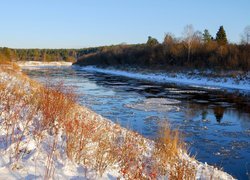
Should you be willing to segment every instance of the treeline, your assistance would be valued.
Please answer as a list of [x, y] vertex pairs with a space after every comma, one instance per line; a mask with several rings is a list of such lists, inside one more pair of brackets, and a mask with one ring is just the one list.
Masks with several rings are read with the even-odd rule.
[[13, 51], [15, 51], [16, 55], [18, 61], [47, 61], [45, 62], [54, 61], [65, 61], [74, 62], [77, 56], [76, 56], [77, 54], [75, 50], [69, 49], [17, 49]]
[[83, 55], [91, 53], [97, 52], [103, 48], [101, 47], [88, 48], [80, 49], [14, 49], [3, 47], [5, 48], [0, 48], [0, 57], [3, 61], [3, 59], [10, 61], [43, 61], [47, 62], [52, 61], [62, 61], [75, 62], [77, 58]]
[[204, 30], [204, 32], [194, 31], [192, 26], [190, 25], [185, 27], [184, 32], [184, 37], [180, 38], [176, 38], [171, 34], [166, 34], [164, 40], [161, 44], [154, 38], [148, 36], [148, 40], [145, 44], [129, 45], [120, 45], [105, 47], [96, 52], [84, 55], [79, 58], [75, 64], [82, 65], [113, 66], [123, 66], [121, 67], [129, 66], [147, 68], [153, 68], [162, 69], [172, 67], [179, 67], [190, 68], [207, 69], [230, 70], [243, 70], [247, 71], [250, 70], [250, 46], [248, 43], [236, 44], [228, 43], [225, 30], [224, 30], [223, 26], [220, 27], [215, 38], [211, 36], [208, 30]]

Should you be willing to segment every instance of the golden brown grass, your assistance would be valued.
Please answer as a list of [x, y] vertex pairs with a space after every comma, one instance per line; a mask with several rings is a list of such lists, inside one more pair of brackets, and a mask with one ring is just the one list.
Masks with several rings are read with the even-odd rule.
[[164, 124], [163, 123], [160, 129], [159, 137], [156, 142], [155, 145], [154, 153], [153, 155], [155, 159], [157, 159], [158, 174], [165, 175], [167, 170], [166, 167], [171, 164], [174, 164], [179, 158], [180, 150], [184, 150], [183, 142], [180, 140], [179, 133], [177, 130], [171, 130], [169, 124], [167, 123]]
[[1, 53], [0, 56], [0, 71], [6, 70], [4, 71], [9, 71], [13, 72], [20, 71], [20, 68], [16, 63], [9, 61], [5, 58], [1, 57]]
[[195, 179], [196, 172], [196, 168], [194, 164], [193, 164], [188, 160], [181, 157], [183, 154], [187, 152], [184, 143], [180, 137], [179, 134], [178, 130], [171, 130], [170, 126], [168, 123], [164, 123], [161, 127], [159, 135], [160, 136], [157, 140], [155, 146], [153, 157], [156, 161], [155, 166], [155, 170], [157, 174], [163, 176], [168, 175], [169, 179]]
[[52, 86], [48, 84], [46, 88], [42, 87], [39, 92], [38, 98], [38, 102], [39, 110], [42, 112], [43, 116], [42, 127], [43, 129], [47, 129], [48, 127], [53, 128], [58, 131], [58, 128], [62, 127], [64, 124], [68, 119], [68, 115], [73, 111], [72, 108], [74, 108], [76, 95], [75, 97], [75, 95], [71, 89], [64, 87], [62, 82], [60, 82]]

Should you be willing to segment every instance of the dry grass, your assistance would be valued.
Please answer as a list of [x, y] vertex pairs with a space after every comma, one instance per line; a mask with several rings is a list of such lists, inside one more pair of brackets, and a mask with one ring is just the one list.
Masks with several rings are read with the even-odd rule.
[[123, 176], [127, 179], [145, 179], [146, 167], [145, 160], [147, 159], [141, 154], [144, 152], [143, 143], [144, 145], [143, 139], [140, 138], [138, 134], [136, 134], [126, 133], [120, 140], [118, 147], [118, 151], [119, 153], [117, 155], [119, 158], [121, 169], [120, 171]]
[[1, 57], [1, 53], [0, 56], [0, 70], [3, 71], [3, 70], [6, 71], [15, 72], [20, 71], [20, 67], [15, 63], [10, 61], [5, 58]]
[[73, 92], [73, 90], [65, 87], [64, 86], [62, 82], [60, 82], [56, 84], [52, 86], [53, 85], [46, 85], [46, 88], [42, 87], [39, 92], [38, 103], [39, 110], [42, 112], [43, 116], [43, 120], [41, 126], [42, 129], [46, 129], [51, 128], [54, 130], [58, 131], [58, 129], [62, 127], [68, 119], [70, 114], [73, 110], [75, 103], [76, 96]]
[[194, 165], [189, 161], [184, 159], [179, 162], [175, 162], [174, 164], [171, 164], [171, 171], [169, 171], [169, 179], [174, 179], [181, 180], [185, 179], [186, 180], [191, 180], [195, 179], [196, 175], [196, 169], [195, 165]]
[[184, 150], [183, 142], [180, 139], [179, 134], [177, 130], [171, 130], [169, 124], [167, 123], [164, 124], [163, 123], [160, 129], [159, 137], [156, 141], [154, 152], [153, 157], [154, 155], [154, 159], [158, 159], [157, 160], [158, 173], [162, 175], [166, 175], [167, 171], [166, 167], [170, 165], [170, 164], [174, 164], [179, 158], [180, 150]]
[[93, 134], [94, 129], [94, 125], [93, 123], [85, 124], [87, 123], [81, 120], [75, 119], [73, 121], [69, 121], [65, 124], [66, 136], [66, 151], [67, 155], [70, 159], [75, 161], [78, 163], [88, 164], [87, 163], [87, 154], [90, 148], [87, 147], [89, 140]]
[[159, 135], [160, 135], [156, 142], [153, 157], [156, 161], [155, 165], [155, 169], [158, 175], [162, 176], [166, 176], [167, 174], [170, 179], [195, 179], [196, 171], [195, 165], [194, 165], [189, 161], [184, 158], [181, 157], [183, 153], [186, 153], [187, 151], [185, 147], [184, 143], [180, 137], [179, 134], [178, 130], [171, 130], [170, 126], [167, 122], [161, 126], [161, 127]]

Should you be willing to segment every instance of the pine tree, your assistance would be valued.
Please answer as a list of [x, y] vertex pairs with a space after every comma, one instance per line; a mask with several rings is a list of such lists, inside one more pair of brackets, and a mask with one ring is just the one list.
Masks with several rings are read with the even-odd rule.
[[224, 26], [220, 26], [220, 27], [217, 33], [216, 34], [216, 40], [219, 45], [226, 45], [228, 41], [227, 40], [226, 33], [223, 27]]
[[152, 46], [158, 45], [160, 43], [156, 40], [158, 39], [153, 38], [150, 36], [148, 36], [148, 38], [147, 45]]
[[203, 37], [203, 41], [206, 43], [210, 42], [212, 39], [212, 37], [207, 29], [205, 29], [203, 35], [202, 33]]

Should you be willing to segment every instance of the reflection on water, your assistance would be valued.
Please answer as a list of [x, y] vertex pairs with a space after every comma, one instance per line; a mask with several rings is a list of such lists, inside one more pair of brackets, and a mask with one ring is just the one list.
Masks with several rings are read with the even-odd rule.
[[224, 112], [224, 108], [220, 106], [216, 106], [215, 108], [214, 106], [213, 112], [214, 110], [214, 114], [218, 123], [220, 123], [223, 117]]
[[51, 68], [49, 69], [42, 69], [24, 70], [28, 75], [43, 82], [48, 76], [51, 81], [65, 80], [65, 85], [75, 87], [79, 96], [79, 102], [100, 114], [120, 124], [125, 127], [129, 127], [149, 138], [156, 138], [158, 128], [162, 121], [168, 121], [172, 124], [173, 128], [177, 128], [183, 133], [186, 142], [190, 148], [190, 152], [195, 155], [198, 160], [219, 166], [231, 174], [240, 179], [247, 179], [246, 171], [250, 171], [250, 98], [249, 93], [224, 90], [216, 90], [200, 89], [192, 87], [178, 86], [174, 84], [156, 84], [149, 82], [97, 73], [85, 72], [70, 68]]

